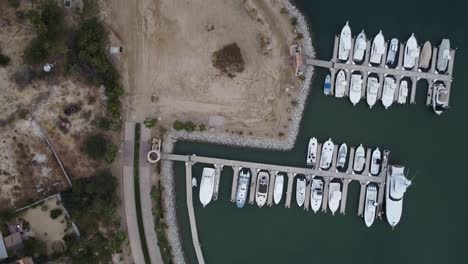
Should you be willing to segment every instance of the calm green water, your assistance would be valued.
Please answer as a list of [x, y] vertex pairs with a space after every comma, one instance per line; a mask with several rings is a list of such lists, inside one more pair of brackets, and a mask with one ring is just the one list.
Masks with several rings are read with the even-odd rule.
[[[352, 183], [349, 190], [346, 216], [333, 216], [321, 213], [316, 215], [298, 208], [293, 199], [292, 208], [287, 210], [281, 206], [259, 209], [253, 205], [238, 209], [229, 201], [232, 172], [229, 168], [223, 171], [220, 189], [220, 199], [202, 209], [196, 193], [194, 198], [201, 244], [207, 263], [344, 263], [445, 263], [465, 263], [462, 250], [468, 248], [468, 213], [465, 201], [468, 188], [468, 176], [465, 168], [468, 128], [467, 119], [468, 105], [465, 101], [468, 97], [468, 25], [466, 11], [468, 7], [463, 1], [411, 1], [405, 0], [385, 1], [303, 1], [296, 3], [307, 16], [313, 31], [313, 40], [319, 58], [329, 59], [332, 53], [333, 35], [339, 32], [345, 21], [349, 19], [354, 36], [364, 27], [369, 38], [382, 29], [386, 38], [397, 37], [404, 41], [414, 31], [420, 43], [426, 40], [439, 44], [441, 37], [451, 38], [451, 45], [458, 48], [456, 59], [450, 110], [438, 117], [425, 107], [426, 85], [421, 81], [418, 86], [417, 105], [393, 106], [387, 112], [380, 105], [371, 110], [362, 102], [355, 108], [345, 99], [335, 99], [322, 95], [322, 81], [327, 72], [323, 70], [317, 71], [296, 148], [289, 152], [262, 151], [194, 143], [178, 143], [176, 153], [203, 155], [288, 165], [305, 166], [304, 159], [308, 137], [315, 136], [323, 141], [331, 136], [335, 143], [344, 142], [355, 145], [377, 146], [391, 150], [391, 161], [403, 164], [411, 169], [411, 176], [416, 176], [414, 183], [405, 196], [403, 218], [393, 232], [385, 220], [377, 220], [369, 230], [357, 215], [357, 207], [359, 188], [358, 183]], [[189, 231], [185, 200], [184, 165], [178, 164], [175, 171], [181, 180], [177, 182], [178, 213], [186, 254], [191, 264], [196, 262]], [[194, 166], [194, 175], [201, 175], [202, 163]]]

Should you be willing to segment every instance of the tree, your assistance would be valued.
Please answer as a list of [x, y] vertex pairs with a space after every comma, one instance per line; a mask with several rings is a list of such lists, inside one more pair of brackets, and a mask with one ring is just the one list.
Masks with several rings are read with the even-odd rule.
[[62, 210], [60, 208], [56, 208], [50, 211], [50, 216], [52, 219], [56, 219], [57, 218], [61, 215], [62, 215]]
[[85, 153], [91, 158], [95, 160], [102, 160], [105, 158], [107, 151], [107, 143], [106, 139], [103, 135], [99, 134], [95, 134], [97, 135], [92, 135], [88, 137], [85, 143]]

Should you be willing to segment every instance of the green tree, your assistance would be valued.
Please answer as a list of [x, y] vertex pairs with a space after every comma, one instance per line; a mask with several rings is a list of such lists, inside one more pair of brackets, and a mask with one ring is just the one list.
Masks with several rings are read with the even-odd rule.
[[56, 219], [57, 218], [61, 215], [62, 215], [62, 210], [60, 208], [56, 208], [50, 211], [50, 216], [52, 219]]
[[108, 146], [106, 138], [103, 135], [99, 134], [89, 136], [86, 140], [85, 145], [85, 153], [91, 158], [97, 160], [102, 160], [105, 158], [107, 151]]
[[112, 164], [114, 161], [117, 155], [118, 151], [118, 146], [114, 144], [111, 143], [107, 145], [106, 150], [105, 156], [104, 159], [108, 164]]
[[155, 127], [156, 123], [157, 125], [157, 120], [156, 118], [152, 118], [148, 117], [144, 120], [143, 124], [146, 126], [144, 127], [151, 128]]

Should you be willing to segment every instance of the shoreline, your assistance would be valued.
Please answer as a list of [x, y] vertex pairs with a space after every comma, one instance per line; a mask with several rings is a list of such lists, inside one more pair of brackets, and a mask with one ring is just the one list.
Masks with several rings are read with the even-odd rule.
[[[224, 133], [220, 134], [213, 134], [209, 132], [194, 132], [178, 131], [172, 130], [164, 137], [163, 141], [162, 150], [167, 153], [172, 153], [176, 142], [181, 140], [226, 145], [236, 147], [245, 147], [263, 149], [286, 151], [294, 147], [302, 120], [304, 110], [308, 95], [310, 91], [313, 74], [313, 67], [307, 67], [304, 75], [305, 78], [300, 88], [297, 100], [298, 104], [292, 116], [292, 123], [285, 139], [252, 138]], [[175, 185], [173, 161], [161, 161], [161, 183], [163, 186], [164, 202], [163, 204], [166, 216], [165, 219], [168, 225], [167, 236], [172, 249], [173, 257], [175, 263], [186, 263], [181, 239], [176, 211]], [[296, 17], [298, 22], [296, 30], [303, 35], [302, 46], [304, 56], [315, 57], [315, 53], [310, 35], [309, 27], [305, 18], [301, 12], [288, 0], [284, 0], [283, 3], [288, 13], [288, 17]]]

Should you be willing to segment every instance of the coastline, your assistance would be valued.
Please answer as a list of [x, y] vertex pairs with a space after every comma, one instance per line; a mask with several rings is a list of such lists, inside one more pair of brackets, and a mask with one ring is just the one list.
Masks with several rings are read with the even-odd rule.
[[[309, 93], [314, 72], [312, 67], [307, 67], [304, 75], [305, 78], [300, 88], [297, 100], [298, 102], [292, 117], [292, 123], [285, 139], [251, 138], [226, 133], [218, 134], [213, 134], [209, 132], [193, 132], [177, 131], [173, 130], [168, 133], [163, 140], [162, 150], [167, 153], [172, 153], [176, 142], [182, 140], [226, 145], [238, 147], [244, 147], [275, 150], [286, 151], [292, 149], [296, 141], [302, 119], [306, 101]], [[163, 205], [166, 213], [166, 221], [168, 225], [168, 230], [167, 234], [169, 242], [172, 247], [173, 258], [176, 263], [186, 263], [176, 214], [175, 183], [173, 165], [173, 161], [161, 161], [161, 182], [163, 186], [164, 201]], [[288, 16], [297, 18], [297, 22], [296, 30], [303, 35], [302, 46], [304, 56], [315, 57], [315, 53], [310, 35], [309, 27], [304, 16], [289, 0], [284, 0], [283, 3], [288, 13]]]

